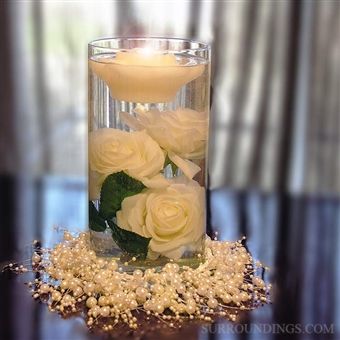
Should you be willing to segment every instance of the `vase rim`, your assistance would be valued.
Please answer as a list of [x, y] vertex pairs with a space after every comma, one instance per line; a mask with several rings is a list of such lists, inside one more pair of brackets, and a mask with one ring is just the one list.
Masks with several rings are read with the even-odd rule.
[[210, 44], [193, 39], [182, 38], [178, 37], [154, 36], [118, 36], [116, 37], [104, 37], [92, 40], [88, 44], [89, 47], [98, 48], [102, 48], [108, 50], [120, 50], [125, 48], [110, 47], [104, 46], [103, 47], [100, 43], [112, 41], [117, 41], [122, 40], [129, 41], [127, 40], [136, 41], [160, 41], [179, 42], [188, 43], [194, 47], [185, 48], [182, 50], [198, 51], [196, 52], [203, 51], [209, 51], [211, 48]]

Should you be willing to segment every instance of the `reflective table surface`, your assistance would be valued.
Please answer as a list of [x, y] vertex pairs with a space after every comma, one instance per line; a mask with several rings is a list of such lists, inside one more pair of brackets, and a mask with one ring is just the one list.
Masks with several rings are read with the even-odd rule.
[[[24, 283], [30, 280], [29, 274], [21, 275], [5, 272], [0, 275], [0, 340], [63, 340], [123, 338], [150, 339], [283, 339], [289, 338], [304, 339], [340, 339], [340, 197], [325, 196], [321, 197], [294, 196], [276, 193], [262, 193], [255, 191], [237, 192], [224, 188], [210, 192], [210, 223], [208, 232], [217, 231], [221, 240], [235, 240], [247, 235], [247, 246], [252, 255], [271, 268], [265, 278], [273, 283], [272, 303], [250, 312], [242, 313], [236, 323], [220, 319], [213, 324], [187, 323], [179, 331], [161, 327], [155, 322], [147, 323], [134, 333], [129, 331], [104, 334], [97, 331], [89, 332], [82, 317], [76, 316], [65, 319], [55, 313], [50, 313], [45, 305], [32, 299], [29, 289]], [[40, 239], [43, 247], [50, 247], [60, 241], [60, 234], [55, 230], [65, 228], [74, 231], [86, 230], [87, 208], [86, 199], [86, 180], [76, 178], [59, 178], [49, 177], [35, 180], [2, 176], [0, 180], [0, 262], [2, 266], [11, 261], [22, 261], [30, 257], [32, 240]]]

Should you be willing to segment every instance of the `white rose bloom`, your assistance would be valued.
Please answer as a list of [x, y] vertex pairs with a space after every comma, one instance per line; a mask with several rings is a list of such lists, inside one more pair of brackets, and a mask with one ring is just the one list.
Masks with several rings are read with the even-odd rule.
[[173, 259], [179, 259], [185, 251], [192, 251], [199, 250], [205, 231], [205, 200], [204, 202], [205, 193], [204, 188], [199, 186], [196, 182], [190, 180], [190, 184], [176, 183], [162, 189], [147, 189], [141, 193], [133, 196], [128, 197], [123, 200], [121, 210], [117, 212], [117, 223], [119, 227], [136, 233], [144, 237], [150, 238], [148, 257], [154, 259], [161, 255]]
[[99, 185], [104, 181], [105, 177], [113, 173], [123, 171], [130, 176], [141, 181], [145, 185], [149, 187], [160, 187], [168, 185], [167, 181], [160, 173], [164, 166], [165, 157], [164, 153], [157, 143], [144, 131], [136, 132], [127, 132], [112, 128], [103, 128], [91, 132], [89, 136], [89, 161], [90, 173], [94, 172], [97, 176], [91, 176], [90, 181], [96, 178], [100, 181]]
[[135, 130], [146, 130], [149, 135], [167, 152], [170, 159], [191, 179], [201, 169], [197, 165], [189, 160], [199, 160], [205, 158], [206, 147], [208, 136], [208, 116], [207, 112], [200, 112], [185, 108], [180, 108], [174, 111], [161, 111], [154, 109], [147, 112], [142, 106], [135, 110], [136, 117], [124, 112], [120, 113], [123, 122]]

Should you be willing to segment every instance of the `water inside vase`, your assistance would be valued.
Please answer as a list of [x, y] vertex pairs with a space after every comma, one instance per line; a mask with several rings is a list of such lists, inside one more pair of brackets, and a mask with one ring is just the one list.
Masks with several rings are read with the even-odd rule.
[[143, 268], [160, 266], [171, 260], [183, 265], [197, 266], [202, 259], [206, 227], [206, 170], [209, 115], [209, 65], [206, 60], [185, 54], [175, 54], [176, 65], [165, 66], [123, 65], [115, 62], [115, 54], [106, 54], [93, 56], [89, 61], [89, 189], [91, 244], [98, 255], [112, 257], [128, 268]]

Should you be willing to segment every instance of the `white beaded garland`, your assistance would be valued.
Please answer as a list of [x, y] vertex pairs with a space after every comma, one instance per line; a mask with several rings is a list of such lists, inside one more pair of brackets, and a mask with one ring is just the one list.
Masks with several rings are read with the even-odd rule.
[[97, 305], [97, 299], [93, 297], [89, 297], [86, 302], [86, 306], [89, 308], [92, 308]]
[[49, 285], [45, 284], [42, 284], [39, 289], [40, 291], [40, 293], [45, 294], [49, 292], [50, 290], [50, 289]]
[[[92, 328], [100, 317], [113, 318], [114, 322], [102, 325], [105, 331], [113, 330], [113, 325], [123, 321], [132, 329], [136, 329], [138, 320], [133, 313], [137, 309], [166, 322], [170, 327], [179, 326], [185, 320], [198, 319], [210, 322], [214, 319], [210, 315], [228, 316], [231, 321], [236, 321], [237, 310], [245, 310], [255, 308], [256, 304], [267, 303], [270, 287], [256, 273], [256, 269], [265, 267], [259, 262], [255, 262], [240, 242], [220, 242], [206, 238], [205, 254], [198, 254], [203, 263], [196, 269], [185, 266], [181, 267], [172, 260], [159, 270], [152, 268], [144, 270], [136, 269], [130, 274], [125, 272], [116, 260], [97, 257], [94, 251], [90, 249], [89, 235], [85, 232], [75, 236], [65, 230], [63, 242], [58, 244], [52, 249], [42, 249], [32, 255], [32, 264], [38, 273], [47, 275], [54, 284], [37, 279], [27, 285], [33, 288], [32, 296], [36, 299], [41, 295], [49, 294], [49, 310], [64, 313], [77, 311], [77, 303], [84, 301], [88, 316], [87, 325]], [[11, 263], [6, 267], [18, 273], [25, 273], [28, 269], [22, 265]], [[125, 266], [137, 261], [134, 256]], [[229, 312], [228, 307], [232, 307], [233, 313]]]

